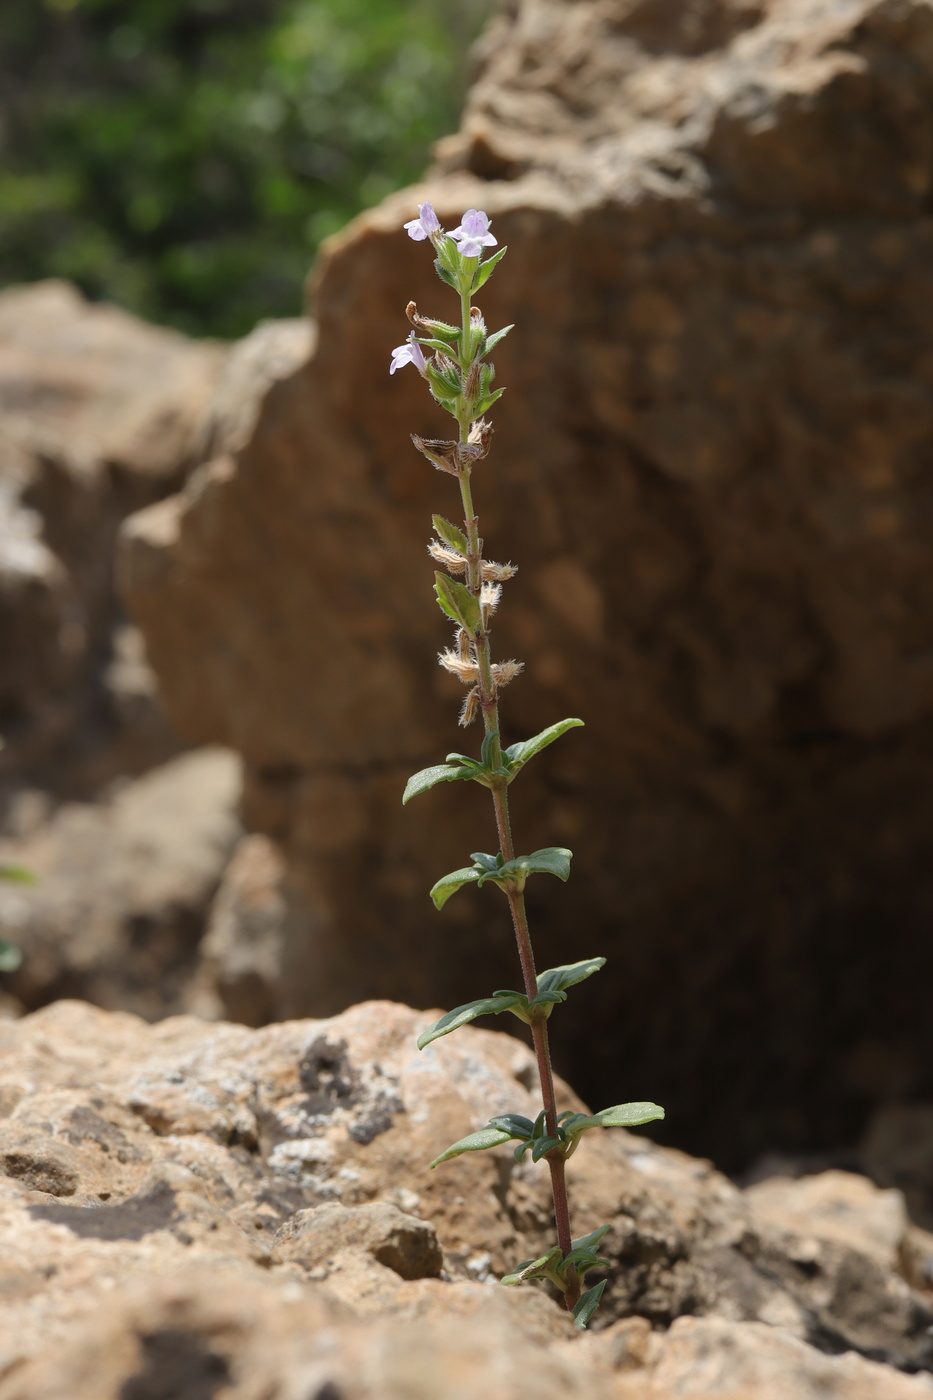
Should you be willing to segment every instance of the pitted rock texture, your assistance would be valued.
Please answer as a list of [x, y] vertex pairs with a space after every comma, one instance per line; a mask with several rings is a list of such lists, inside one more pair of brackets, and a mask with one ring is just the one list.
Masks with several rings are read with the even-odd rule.
[[480, 298], [490, 325], [518, 324], [495, 358], [507, 394], [495, 410], [496, 440], [474, 483], [488, 555], [519, 563], [496, 622], [496, 655], [525, 659], [528, 671], [503, 697], [509, 742], [570, 714], [587, 722], [534, 764], [513, 789], [520, 848], [565, 843], [576, 851], [570, 886], [529, 885], [542, 964], [606, 953], [611, 969], [562, 1010], [562, 1070], [592, 1098], [609, 1102], [624, 1064], [627, 1095], [664, 1102], [680, 1142], [739, 1168], [767, 1149], [816, 1150], [855, 1144], [873, 1104], [933, 1095], [927, 995], [933, 971], [926, 891], [933, 850], [933, 542], [928, 464], [933, 446], [933, 223], [933, 11], [925, 0], [717, 0], [675, 5], [662, 0], [513, 0], [490, 30], [462, 127], [424, 183], [363, 216], [323, 255], [315, 283], [316, 348], [275, 380], [240, 377], [236, 426], [180, 497], [132, 520], [124, 581], [175, 721], [191, 740], [228, 743], [246, 758], [248, 823], [283, 845], [288, 863], [284, 1014], [325, 1014], [371, 994], [451, 1007], [515, 979], [505, 906], [494, 890], [460, 893], [438, 917], [425, 896], [434, 880], [495, 840], [485, 793], [445, 787], [398, 807], [407, 774], [476, 739], [455, 740], [456, 683], [433, 668], [449, 634], [431, 599], [430, 514], [456, 514], [455, 488], [414, 453], [407, 435], [445, 430], [413, 370], [388, 378], [388, 351], [406, 335], [405, 303], [449, 318], [456, 307], [432, 274], [429, 252], [401, 232], [417, 201], [430, 197], [449, 228], [469, 205], [486, 208], [509, 255]]
[[[428, 1163], [444, 1147], [502, 1111], [534, 1112], [532, 1052], [509, 1036], [471, 1029], [418, 1053], [414, 1041], [426, 1017], [391, 1003], [367, 1003], [326, 1021], [281, 1023], [258, 1030], [182, 1016], [149, 1026], [134, 1016], [61, 1001], [18, 1022], [0, 1022], [0, 1281], [6, 1306], [0, 1377], [84, 1327], [106, 1296], [201, 1266], [237, 1288], [297, 1285], [296, 1299], [316, 1290], [336, 1316], [364, 1319], [475, 1306], [468, 1300], [551, 1243], [547, 1175], [543, 1165], [517, 1164], [509, 1150], [474, 1155], [431, 1172]], [[611, 1266], [600, 1326], [632, 1316], [663, 1332], [678, 1316], [712, 1317], [731, 1324], [766, 1323], [810, 1351], [850, 1352], [913, 1372], [931, 1365], [929, 1292], [911, 1288], [900, 1269], [900, 1244], [888, 1219], [889, 1258], [879, 1262], [871, 1233], [892, 1196], [864, 1184], [860, 1207], [850, 1202], [848, 1235], [823, 1229], [830, 1182], [815, 1210], [811, 1193], [781, 1214], [763, 1212], [709, 1165], [624, 1132], [591, 1135], [568, 1166], [577, 1232], [611, 1223], [603, 1248]], [[533, 1289], [491, 1291], [493, 1314], [522, 1328], [548, 1318], [558, 1338], [566, 1322], [556, 1304]], [[579, 1107], [576, 1096], [560, 1085], [561, 1106]], [[900, 1200], [900, 1233], [909, 1229]]]
[[193, 342], [174, 332], [149, 326], [117, 308], [90, 305], [68, 284], [51, 281], [0, 293], [0, 653], [0, 731], [7, 743], [0, 760], [4, 789], [0, 820], [7, 825], [17, 788], [26, 783], [60, 795], [86, 796], [115, 776], [137, 772], [176, 751], [180, 744], [161, 714], [139, 634], [129, 625], [113, 589], [113, 548], [116, 531], [125, 515], [176, 490], [204, 450], [207, 410], [227, 352], [222, 345]]
[[[147, 1025], [134, 1016], [62, 1001], [15, 1023], [0, 1023], [0, 1289], [5, 1303], [0, 1353], [0, 1400], [153, 1400], [178, 1396], [396, 1397], [520, 1397], [534, 1372], [539, 1394], [662, 1400], [672, 1396], [796, 1400], [920, 1400], [931, 1395], [928, 1299], [896, 1273], [897, 1229], [909, 1229], [898, 1193], [848, 1189], [848, 1234], [824, 1230], [828, 1202], [848, 1185], [834, 1179], [769, 1216], [706, 1164], [622, 1131], [591, 1135], [569, 1166], [576, 1230], [612, 1223], [604, 1247], [612, 1267], [598, 1330], [582, 1338], [544, 1291], [497, 1287], [496, 1278], [550, 1241], [545, 1166], [516, 1163], [508, 1149], [470, 1156], [432, 1172], [427, 1164], [440, 1149], [502, 1110], [533, 1112], [531, 1051], [509, 1036], [469, 1028], [419, 1054], [414, 1043], [425, 1016], [390, 1003], [365, 1003], [329, 1020], [282, 1023], [258, 1030], [182, 1017]], [[879, 1263], [875, 1246], [881, 1217], [892, 1256]], [[562, 1105], [580, 1102], [561, 1084]]]

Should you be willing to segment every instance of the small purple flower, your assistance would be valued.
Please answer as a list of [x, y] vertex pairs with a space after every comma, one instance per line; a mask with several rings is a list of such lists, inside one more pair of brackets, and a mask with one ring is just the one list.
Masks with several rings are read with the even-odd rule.
[[421, 374], [425, 372], [426, 362], [421, 346], [414, 340], [414, 334], [412, 330], [407, 341], [402, 345], [393, 350], [389, 373], [394, 374], [396, 370], [409, 363], [414, 364]]
[[404, 228], [414, 241], [422, 241], [440, 231], [441, 226], [431, 202], [423, 202], [419, 207], [419, 217], [404, 224]]
[[483, 248], [496, 245], [498, 240], [489, 232], [489, 218], [485, 212], [474, 209], [464, 212], [460, 226], [450, 232], [450, 236], [459, 242], [459, 251], [465, 257], [480, 257]]

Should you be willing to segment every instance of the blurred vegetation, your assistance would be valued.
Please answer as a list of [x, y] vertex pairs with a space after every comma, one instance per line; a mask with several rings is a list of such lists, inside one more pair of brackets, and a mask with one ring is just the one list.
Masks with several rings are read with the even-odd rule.
[[432, 140], [456, 127], [467, 81], [467, 50], [494, 6], [494, 0], [0, 0], [0, 283], [58, 276], [72, 279], [91, 297], [112, 299], [143, 316], [198, 334], [239, 336], [264, 316], [299, 314], [302, 283], [318, 243], [360, 210], [422, 173]]

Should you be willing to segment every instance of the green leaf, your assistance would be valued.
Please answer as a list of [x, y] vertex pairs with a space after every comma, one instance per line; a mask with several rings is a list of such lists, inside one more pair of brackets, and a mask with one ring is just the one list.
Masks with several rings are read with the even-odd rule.
[[594, 1115], [574, 1114], [564, 1119], [561, 1125], [562, 1132], [571, 1140], [571, 1146], [568, 1156], [572, 1154], [582, 1133], [596, 1127], [604, 1128], [615, 1127], [633, 1127], [666, 1117], [663, 1108], [651, 1102], [636, 1102], [607, 1108]]
[[453, 549], [465, 556], [469, 547], [467, 538], [461, 530], [441, 516], [434, 514], [432, 518], [432, 524], [437, 536]]
[[537, 1162], [543, 1156], [554, 1148], [559, 1147], [563, 1145], [563, 1140], [559, 1137], [541, 1137], [534, 1141], [532, 1148], [532, 1161]]
[[593, 1116], [602, 1127], [630, 1127], [665, 1118], [665, 1112], [663, 1108], [651, 1102], [635, 1102], [615, 1106], [602, 1110]]
[[22, 962], [22, 954], [20, 949], [15, 945], [4, 940], [0, 939], [0, 973], [11, 973], [17, 970]]
[[484, 1015], [499, 1014], [525, 1002], [526, 998], [520, 993], [507, 992], [461, 1005], [446, 1013], [419, 1036], [417, 1043], [419, 1049], [423, 1049], [435, 1040]]
[[583, 721], [576, 718], [569, 718], [553, 724], [532, 738], [510, 745], [504, 752], [510, 767], [517, 771], [534, 756], [572, 728], [583, 726]]
[[441, 909], [450, 897], [465, 884], [477, 882], [480, 878], [480, 873], [471, 867], [454, 871], [443, 877], [433, 886], [430, 892], [430, 896], [437, 909]]
[[530, 1140], [533, 1133], [533, 1126], [532, 1121], [521, 1115], [513, 1114], [505, 1114], [490, 1118], [489, 1127], [497, 1127], [510, 1133], [510, 1137]]
[[484, 768], [492, 771], [492, 761], [494, 748], [499, 738], [498, 730], [494, 730], [487, 733], [483, 740], [481, 748], [481, 761]]
[[472, 415], [474, 419], [480, 417], [488, 411], [498, 400], [505, 393], [505, 387], [498, 389], [491, 393], [484, 396], [477, 401], [472, 410]]
[[435, 590], [441, 610], [473, 636], [481, 630], [481, 611], [479, 601], [465, 586], [438, 570], [435, 574]]
[[535, 1277], [550, 1277], [560, 1286], [563, 1282], [556, 1273], [561, 1254], [560, 1246], [555, 1246], [547, 1254], [536, 1259], [524, 1262], [517, 1271], [503, 1277], [500, 1281], [503, 1285], [513, 1285], [521, 1283]]
[[482, 354], [489, 354], [499, 342], [501, 342], [514, 326], [513, 323], [488, 336], [485, 341]]
[[608, 1281], [604, 1279], [599, 1283], [582, 1294], [580, 1298], [573, 1308], [574, 1325], [581, 1330], [585, 1330], [599, 1304], [603, 1292]]
[[453, 350], [450, 343], [439, 339], [431, 338], [423, 338], [415, 336], [414, 340], [420, 345], [433, 351], [438, 351], [449, 356]]
[[451, 752], [445, 757], [445, 762], [449, 764], [460, 764], [475, 770], [478, 774], [483, 771], [482, 766], [478, 761], [467, 755], [455, 752]]
[[471, 294], [480, 290], [489, 278], [497, 265], [507, 251], [507, 245], [505, 245], [492, 256], [478, 266], [472, 282]]
[[529, 1002], [529, 1006], [540, 1005], [544, 1006], [553, 1005], [566, 1000], [566, 994], [562, 991], [552, 991], [540, 993]]
[[465, 1153], [479, 1151], [498, 1146], [510, 1140], [510, 1134], [496, 1128], [486, 1127], [460, 1140], [451, 1146], [430, 1163], [431, 1168]]
[[572, 1240], [572, 1249], [577, 1249], [594, 1248], [604, 1237], [609, 1232], [612, 1227], [607, 1224], [599, 1227], [586, 1235]]
[[544, 848], [526, 856], [521, 856], [503, 864], [497, 873], [498, 877], [507, 878], [514, 882], [519, 890], [523, 889], [528, 876], [533, 873], [550, 873], [565, 882], [569, 877], [572, 852], [566, 848]]
[[456, 767], [445, 764], [431, 767], [419, 771], [408, 779], [402, 798], [402, 804], [405, 805], [413, 797], [432, 788], [440, 783], [469, 778], [473, 775], [463, 766]]
[[483, 852], [471, 853], [471, 858], [474, 862], [476, 866], [481, 867], [480, 873], [485, 872], [493, 874], [498, 874], [502, 864], [501, 855], [494, 856]]
[[602, 1265], [609, 1266], [611, 1261], [601, 1257], [592, 1249], [588, 1247], [572, 1248], [563, 1261], [564, 1265], [574, 1266], [581, 1277], [590, 1269]]
[[539, 996], [546, 992], [561, 991], [586, 979], [604, 966], [606, 960], [603, 956], [549, 969], [538, 975], [537, 988]]

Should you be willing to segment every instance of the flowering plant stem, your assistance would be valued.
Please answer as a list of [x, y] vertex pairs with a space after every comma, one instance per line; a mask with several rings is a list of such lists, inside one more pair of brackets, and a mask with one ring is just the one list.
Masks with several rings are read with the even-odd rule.
[[[497, 695], [491, 669], [491, 650], [488, 626], [478, 634], [476, 647], [479, 675], [478, 686], [485, 733], [491, 738], [491, 767], [498, 768], [501, 762], [500, 730]], [[523, 891], [508, 889], [506, 893], [513, 925], [526, 995], [531, 1002], [537, 994], [537, 974]], [[531, 1025], [548, 1137], [557, 1138], [557, 1106], [548, 1039], [546, 1018], [535, 1018]], [[467, 587], [478, 598], [481, 588], [480, 569], [482, 542], [479, 536], [479, 524], [473, 503], [469, 467], [457, 472], [469, 550], [467, 554]], [[572, 1249], [569, 1206], [563, 1154], [553, 1151], [546, 1157], [549, 1169], [558, 1242], [564, 1255]], [[501, 852], [506, 863], [515, 858], [506, 779], [497, 779], [490, 785]], [[461, 293], [461, 325], [464, 342], [468, 343], [470, 323], [470, 296]], [[579, 1299], [579, 1281], [575, 1275], [563, 1296], [565, 1305], [570, 1311]], [[468, 444], [470, 423], [462, 413], [459, 417], [460, 444]]]
[[492, 662], [489, 627], [504, 583], [516, 572], [514, 566], [485, 561], [471, 486], [472, 469], [487, 455], [492, 431], [483, 416], [504, 391], [491, 389], [495, 369], [485, 357], [512, 327], [490, 334], [471, 298], [486, 282], [507, 249], [481, 261], [484, 249], [497, 244], [483, 211], [467, 210], [458, 228], [446, 234], [430, 204], [422, 204], [417, 218], [404, 226], [415, 241], [430, 240], [437, 255], [435, 267], [441, 280], [459, 292], [460, 327], [421, 316], [412, 302], [407, 311], [414, 328], [406, 342], [393, 351], [390, 374], [409, 363], [424, 377], [435, 400], [458, 421], [458, 438], [453, 441], [413, 438], [416, 447], [436, 468], [457, 478], [464, 520], [462, 530], [439, 516], [432, 517], [438, 538], [428, 551], [448, 572], [435, 574], [438, 605], [456, 627], [456, 647], [440, 654], [439, 663], [469, 687], [459, 722], [465, 726], [482, 713], [484, 733], [480, 760], [458, 753], [410, 778], [402, 802], [438, 784], [470, 779], [488, 788], [492, 797], [499, 842], [498, 854], [474, 853], [472, 865], [441, 878], [430, 893], [438, 909], [463, 885], [494, 883], [508, 901], [522, 973], [523, 991], [503, 990], [448, 1012], [419, 1036], [420, 1049], [479, 1016], [510, 1011], [531, 1028], [543, 1107], [535, 1121], [513, 1113], [494, 1115], [487, 1127], [450, 1146], [431, 1165], [517, 1139], [516, 1159], [548, 1162], [558, 1243], [544, 1257], [528, 1261], [502, 1280], [507, 1285], [542, 1278], [555, 1285], [578, 1327], [585, 1327], [598, 1305], [606, 1280], [582, 1291], [587, 1271], [606, 1264], [595, 1248], [610, 1226], [602, 1226], [579, 1239], [573, 1240], [564, 1165], [585, 1132], [595, 1128], [636, 1125], [663, 1116], [663, 1110], [653, 1103], [619, 1104], [595, 1114], [558, 1112], [546, 1025], [554, 1006], [567, 999], [565, 990], [600, 970], [605, 960], [598, 957], [537, 973], [523, 892], [527, 878], [543, 872], [568, 879], [572, 852], [552, 846], [526, 856], [515, 853], [507, 788], [532, 756], [583, 721], [566, 718], [531, 739], [503, 748], [497, 693], [522, 670], [521, 662]]

